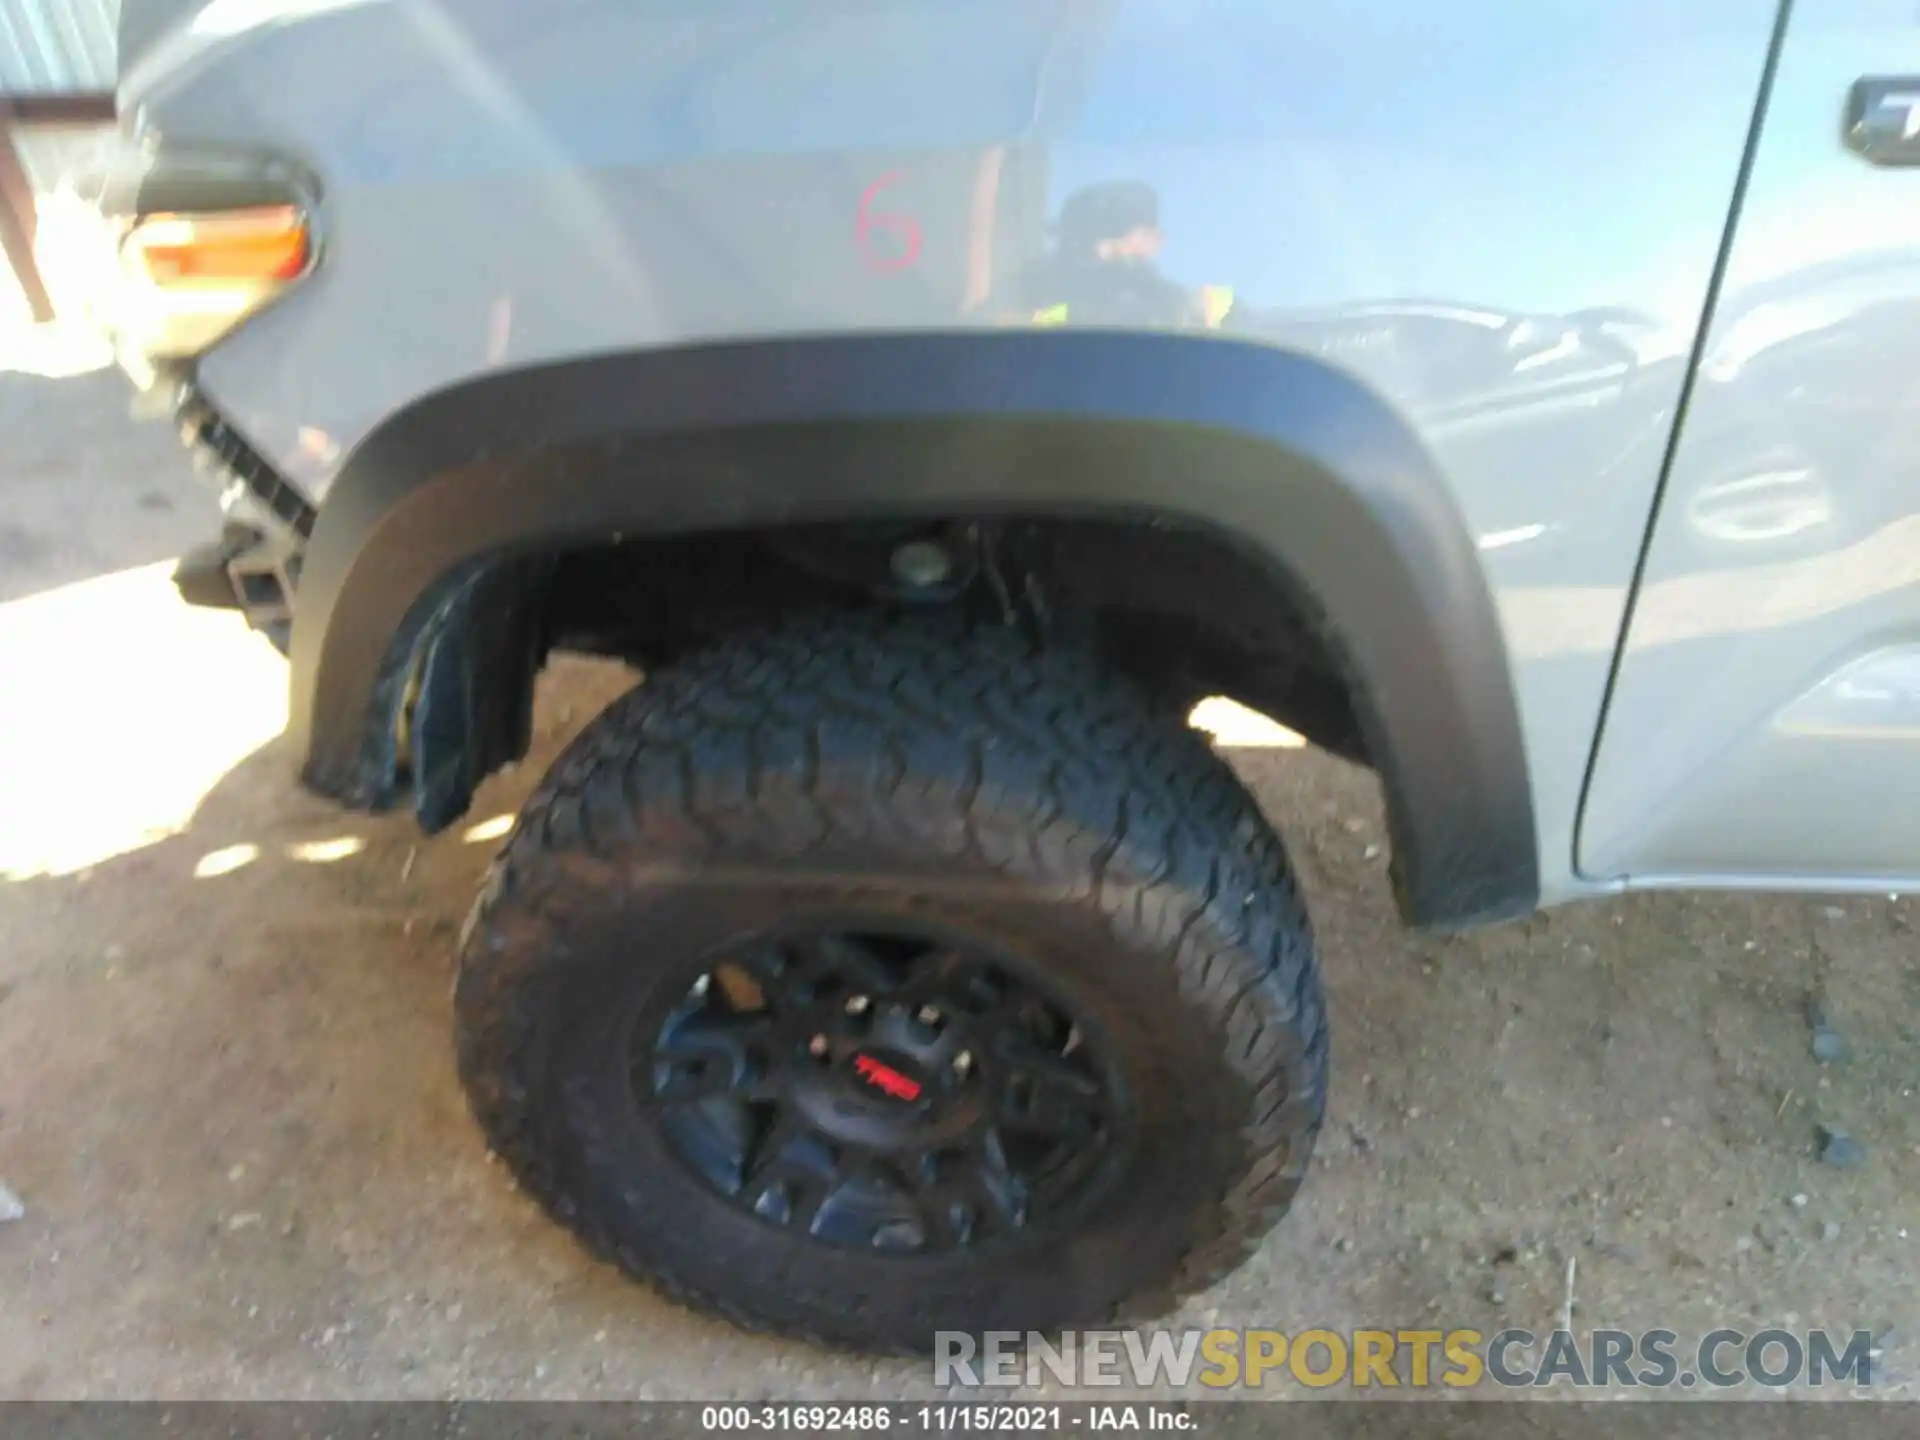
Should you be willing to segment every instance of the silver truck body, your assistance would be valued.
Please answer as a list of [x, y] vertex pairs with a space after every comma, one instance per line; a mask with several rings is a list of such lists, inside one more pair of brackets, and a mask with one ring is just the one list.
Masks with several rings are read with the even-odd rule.
[[[310, 279], [199, 357], [197, 391], [325, 516], [332, 485], [391, 414], [490, 375], [577, 357], [820, 337], [922, 336], [990, 330], [1179, 331], [1203, 346], [1274, 347], [1358, 379], [1417, 436], [1474, 548], [1496, 611], [1521, 729], [1542, 903], [1638, 884], [1903, 889], [1920, 875], [1920, 404], [1920, 176], [1866, 162], [1842, 143], [1842, 108], [1856, 79], [1920, 71], [1920, 29], [1909, 8], [1871, 0], [1754, 0], [1283, 4], [1270, 0], [987, 0], [963, 6], [840, 0], [774, 5], [730, 1], [213, 0], [153, 26], [125, 60], [121, 113], [149, 145], [282, 156], [313, 178], [321, 259]], [[1151, 271], [1195, 299], [1185, 311], [1096, 295], [1054, 302], [1025, 282], [1061, 248], [1074, 197], [1116, 181], [1152, 196]]]

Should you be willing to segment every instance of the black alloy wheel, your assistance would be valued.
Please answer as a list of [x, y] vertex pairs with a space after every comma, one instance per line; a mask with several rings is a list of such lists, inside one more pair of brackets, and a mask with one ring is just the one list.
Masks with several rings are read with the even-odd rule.
[[657, 1033], [636, 1037], [635, 1093], [655, 1110], [678, 1155], [711, 1186], [765, 1221], [831, 1244], [913, 1254], [1044, 1241], [1092, 1204], [1125, 1164], [1130, 1128], [1124, 1081], [1089, 1026], [1037, 980], [1021, 977], [1017, 959], [965, 937], [855, 921], [843, 926], [809, 923], [742, 944], [697, 977]]

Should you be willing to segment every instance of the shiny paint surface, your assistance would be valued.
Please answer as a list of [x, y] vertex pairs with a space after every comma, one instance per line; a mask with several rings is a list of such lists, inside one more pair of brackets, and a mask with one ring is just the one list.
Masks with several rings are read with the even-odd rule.
[[1920, 480], [1920, 172], [1873, 166], [1840, 143], [1841, 117], [1852, 86], [1863, 76], [1920, 75], [1920, 13], [1876, 0], [1834, 0], [1796, 5], [1725, 279], [1653, 538], [1582, 825], [1580, 858], [1587, 873], [1648, 883], [1728, 883], [1902, 890], [1920, 882]]
[[[568, 356], [759, 336], [943, 330], [1015, 324], [1191, 330], [1300, 350], [1361, 377], [1404, 416], [1429, 448], [1483, 554], [1515, 671], [1537, 815], [1544, 899], [1575, 893], [1573, 826], [1625, 604], [1733, 193], [1776, 13], [1772, 0], [1622, 0], [1288, 3], [1272, 0], [995, 0], [941, 7], [904, 0], [549, 0], [215, 0], [129, 63], [122, 110], [168, 143], [255, 146], [283, 152], [321, 177], [324, 265], [302, 290], [231, 335], [201, 363], [201, 384], [233, 423], [307, 491], [321, 497], [353, 447], [402, 403], [494, 369]], [[1153, 223], [1086, 230], [1084, 198], [1117, 181], [1148, 193]]]

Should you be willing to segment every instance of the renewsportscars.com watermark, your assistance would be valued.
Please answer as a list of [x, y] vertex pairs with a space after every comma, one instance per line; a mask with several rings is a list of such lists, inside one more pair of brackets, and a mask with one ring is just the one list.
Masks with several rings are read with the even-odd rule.
[[1515, 1328], [1487, 1335], [1473, 1329], [1311, 1329], [1293, 1333], [1267, 1329], [1071, 1331], [1054, 1338], [1033, 1332], [937, 1333], [933, 1364], [935, 1385], [981, 1387], [1034, 1387], [1048, 1382], [1069, 1387], [1257, 1388], [1291, 1383], [1311, 1389], [1535, 1388], [1562, 1385], [1578, 1389], [1829, 1386], [1871, 1387], [1876, 1352], [1870, 1331], [1715, 1330], [1687, 1345], [1671, 1330], [1593, 1330], [1583, 1344], [1573, 1332], [1558, 1329], [1543, 1337]]

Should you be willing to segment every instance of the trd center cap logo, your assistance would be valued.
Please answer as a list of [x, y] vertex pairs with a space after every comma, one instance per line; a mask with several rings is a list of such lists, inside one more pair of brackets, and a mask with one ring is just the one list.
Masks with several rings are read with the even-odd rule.
[[853, 1062], [854, 1071], [867, 1086], [893, 1099], [908, 1102], [916, 1100], [922, 1095], [924, 1085], [907, 1074], [869, 1054], [860, 1053], [855, 1055]]

